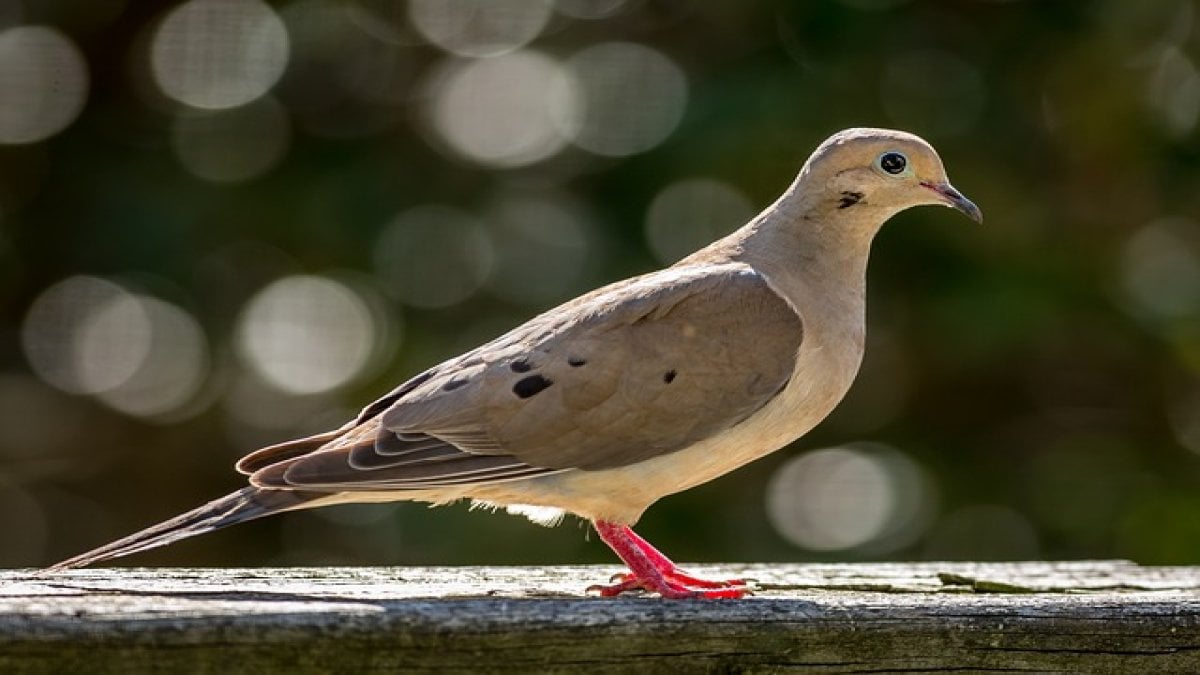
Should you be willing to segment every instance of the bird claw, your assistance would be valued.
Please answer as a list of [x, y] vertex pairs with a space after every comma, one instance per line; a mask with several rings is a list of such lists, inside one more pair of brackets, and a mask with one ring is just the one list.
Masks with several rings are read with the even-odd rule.
[[615, 583], [603, 584], [593, 584], [585, 589], [585, 593], [597, 593], [602, 597], [614, 597], [628, 591], [645, 590], [641, 582], [629, 574], [622, 573], [613, 576], [612, 579]]
[[656, 594], [665, 598], [741, 598], [752, 593], [751, 584], [743, 578], [725, 581], [703, 579], [686, 573], [667, 557], [633, 532], [629, 526], [598, 520], [593, 522], [602, 540], [629, 566], [630, 572], [614, 575], [608, 585], [595, 585], [588, 587], [587, 592], [597, 592], [604, 597], [613, 597], [629, 591], [643, 591]]
[[753, 589], [742, 580], [717, 581], [701, 579], [680, 573], [655, 579], [643, 580], [632, 574], [615, 574], [613, 578], [617, 583], [591, 585], [585, 591], [589, 593], [597, 593], [602, 597], [615, 597], [627, 592], [640, 591], [655, 593], [665, 598], [680, 599], [696, 598], [703, 599], [740, 599], [753, 594]]

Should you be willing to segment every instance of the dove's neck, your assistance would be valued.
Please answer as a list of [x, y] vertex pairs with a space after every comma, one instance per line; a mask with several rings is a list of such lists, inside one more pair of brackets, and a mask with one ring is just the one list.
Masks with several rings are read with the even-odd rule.
[[802, 175], [778, 200], [750, 223], [718, 244], [729, 258], [750, 264], [766, 276], [774, 288], [788, 299], [804, 317], [807, 332], [819, 314], [821, 323], [835, 326], [845, 322], [863, 323], [866, 268], [872, 240], [882, 224], [898, 210], [864, 203], [839, 208], [839, 199], [825, 190], [806, 186]]

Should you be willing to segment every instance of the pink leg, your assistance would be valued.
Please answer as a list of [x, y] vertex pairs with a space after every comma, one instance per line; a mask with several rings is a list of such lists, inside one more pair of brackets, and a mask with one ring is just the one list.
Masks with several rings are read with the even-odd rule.
[[672, 562], [625, 526], [603, 521], [595, 521], [594, 525], [599, 535], [630, 569], [631, 574], [623, 576], [618, 583], [606, 586], [592, 586], [588, 590], [597, 590], [602, 596], [614, 596], [629, 590], [640, 589], [655, 593], [667, 598], [742, 598], [749, 591], [744, 586], [733, 582], [717, 582], [698, 579], [682, 573]]
[[667, 577], [686, 585], [698, 588], [715, 588], [744, 587], [748, 583], [745, 579], [713, 580], [704, 579], [685, 573], [677, 565], [630, 528], [626, 527], [625, 530], [630, 539], [638, 546], [656, 568]]

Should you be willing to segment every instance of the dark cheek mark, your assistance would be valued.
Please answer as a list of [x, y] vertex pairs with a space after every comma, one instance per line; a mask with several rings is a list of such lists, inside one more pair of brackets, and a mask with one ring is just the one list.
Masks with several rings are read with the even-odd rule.
[[458, 378], [447, 381], [442, 388], [445, 391], [452, 391], [462, 387], [468, 383], [468, 379], [456, 379]]
[[844, 209], [857, 204], [862, 201], [865, 195], [861, 192], [849, 191], [844, 191], [841, 193], [842, 197], [839, 201], [838, 209]]
[[531, 375], [520, 380], [514, 384], [512, 390], [519, 398], [526, 399], [531, 397], [551, 386], [553, 382], [540, 375]]
[[677, 371], [673, 369], [666, 372], [663, 376], [663, 381], [668, 384], [672, 383], [675, 379], [677, 375]]
[[521, 359], [512, 362], [510, 365], [510, 369], [514, 372], [519, 373], [524, 373], [529, 371], [533, 368], [525, 359]]
[[569, 357], [567, 363], [572, 367], [580, 367], [587, 364], [586, 359], [578, 357]]

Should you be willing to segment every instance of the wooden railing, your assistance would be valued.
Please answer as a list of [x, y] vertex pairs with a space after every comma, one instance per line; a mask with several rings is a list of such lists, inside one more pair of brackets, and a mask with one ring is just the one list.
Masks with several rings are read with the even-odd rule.
[[758, 579], [758, 593], [745, 600], [673, 601], [647, 597], [595, 598], [582, 593], [587, 584], [605, 580], [617, 567], [174, 569], [99, 569], [40, 576], [24, 571], [0, 571], [0, 673], [279, 672], [767, 672], [801, 667], [813, 672], [875, 672], [960, 670], [1113, 673], [1200, 673], [1200, 568], [1140, 567], [1131, 563], [1130, 562], [990, 563], [696, 565], [693, 571], [714, 576], [744, 576]]

